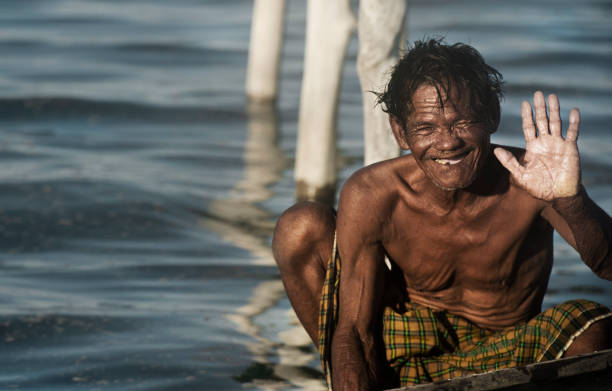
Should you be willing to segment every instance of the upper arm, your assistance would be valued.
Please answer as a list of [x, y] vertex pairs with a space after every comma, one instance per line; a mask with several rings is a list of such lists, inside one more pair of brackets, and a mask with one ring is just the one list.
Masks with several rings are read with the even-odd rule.
[[377, 196], [376, 189], [372, 189], [367, 182], [358, 176], [348, 180], [341, 192], [338, 211], [337, 226], [338, 248], [342, 266], [339, 299], [339, 321], [338, 328], [349, 327], [360, 333], [370, 330], [374, 326], [382, 304], [382, 295], [384, 280], [384, 252], [381, 241], [382, 221], [383, 221], [380, 200]]
[[381, 239], [382, 230], [385, 219], [383, 195], [387, 194], [388, 186], [380, 186], [380, 181], [373, 180], [369, 171], [360, 171], [346, 181], [340, 196], [337, 219], [337, 242], [341, 265], [340, 277], [338, 322], [332, 339], [332, 364], [334, 389], [379, 389], [389, 378], [385, 376], [384, 353], [381, 336], [375, 332], [380, 326], [380, 312], [382, 308], [385, 273], [384, 252]]

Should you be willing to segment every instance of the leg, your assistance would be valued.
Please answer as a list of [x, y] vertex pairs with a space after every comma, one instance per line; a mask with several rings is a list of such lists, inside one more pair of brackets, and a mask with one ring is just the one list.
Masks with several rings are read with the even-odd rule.
[[283, 213], [277, 223], [274, 233], [272, 245], [274, 257], [278, 265], [283, 283], [289, 299], [299, 319], [315, 344], [318, 344], [318, 318], [320, 295], [325, 276], [327, 262], [332, 251], [335, 228], [335, 213], [333, 209], [318, 203], [303, 202], [295, 205]]
[[596, 351], [608, 349], [612, 348], [612, 317], [608, 317], [592, 324], [585, 332], [578, 336], [566, 352], [564, 356], [566, 357], [590, 353]]

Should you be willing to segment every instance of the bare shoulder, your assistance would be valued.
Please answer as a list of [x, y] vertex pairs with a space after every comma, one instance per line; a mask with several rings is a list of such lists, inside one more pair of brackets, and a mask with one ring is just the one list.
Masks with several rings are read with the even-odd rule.
[[338, 207], [338, 213], [339, 219], [345, 219], [355, 223], [366, 224], [373, 229], [387, 218], [397, 199], [403, 171], [410, 171], [412, 165], [417, 166], [412, 156], [404, 156], [370, 165], [359, 169], [348, 178], [341, 190]]
[[347, 180], [341, 189], [340, 202], [346, 202], [355, 203], [366, 202], [371, 205], [383, 204], [396, 193], [397, 183], [404, 174], [410, 170], [413, 165], [416, 169], [416, 164], [411, 156], [403, 156], [398, 158], [387, 160], [366, 166], [353, 173]]

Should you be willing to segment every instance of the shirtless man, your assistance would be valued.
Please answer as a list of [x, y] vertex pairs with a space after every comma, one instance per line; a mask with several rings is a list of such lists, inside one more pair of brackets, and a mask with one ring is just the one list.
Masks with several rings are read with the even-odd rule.
[[[297, 203], [280, 217], [273, 237], [273, 251], [289, 298], [299, 318], [327, 361], [331, 352], [331, 368], [325, 367], [335, 390], [365, 390], [430, 381], [612, 347], [612, 315], [607, 308], [585, 300], [566, 303], [540, 314], [552, 266], [553, 228], [579, 253], [585, 263], [599, 276], [612, 281], [612, 219], [590, 199], [581, 184], [577, 139], [580, 119], [578, 109], [571, 110], [567, 130], [563, 136], [557, 96], [534, 93], [535, 125], [530, 102], [523, 102], [522, 113], [526, 150], [490, 145], [490, 136], [497, 128], [500, 116], [501, 74], [486, 64], [476, 49], [464, 44], [448, 45], [432, 40], [416, 43], [395, 68], [386, 91], [380, 96], [399, 146], [412, 154], [368, 166], [351, 175], [341, 190], [337, 215], [330, 208], [314, 203]], [[391, 270], [385, 265], [385, 256], [390, 260]]]

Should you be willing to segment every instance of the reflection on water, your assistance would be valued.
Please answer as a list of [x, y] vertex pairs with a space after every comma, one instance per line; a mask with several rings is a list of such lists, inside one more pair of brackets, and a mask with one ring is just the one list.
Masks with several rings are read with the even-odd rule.
[[[215, 218], [202, 220], [202, 224], [233, 244], [248, 251], [253, 255], [255, 265], [275, 265], [269, 243], [276, 216], [260, 205], [272, 196], [270, 189], [281, 177], [289, 162], [278, 145], [279, 133], [278, 115], [274, 105], [251, 103], [248, 107], [248, 133], [244, 151], [244, 178], [238, 182], [227, 198], [212, 201], [209, 214]], [[236, 324], [239, 331], [253, 338], [246, 346], [253, 356], [253, 363], [234, 379], [265, 390], [275, 390], [285, 388], [289, 385], [309, 390], [326, 389], [320, 370], [311, 367], [317, 363], [318, 355], [310, 339], [291, 309], [287, 308], [285, 292], [281, 281], [276, 274], [255, 287], [246, 305], [238, 308], [227, 317]], [[269, 324], [270, 319], [277, 320], [276, 324]], [[292, 324], [292, 328], [283, 327], [288, 323]]]
[[269, 188], [281, 178], [282, 173], [288, 166], [288, 160], [278, 146], [279, 131], [277, 111], [274, 106], [262, 104], [249, 104], [248, 109], [248, 132], [244, 152], [244, 177], [232, 190], [227, 198], [214, 200], [211, 204], [209, 212], [213, 218], [205, 220], [203, 224], [208, 228], [216, 232], [223, 238], [238, 246], [247, 250], [255, 256], [254, 263], [267, 265], [274, 264], [271, 254], [268, 241], [275, 223], [275, 217], [259, 204], [270, 198], [272, 194]]

